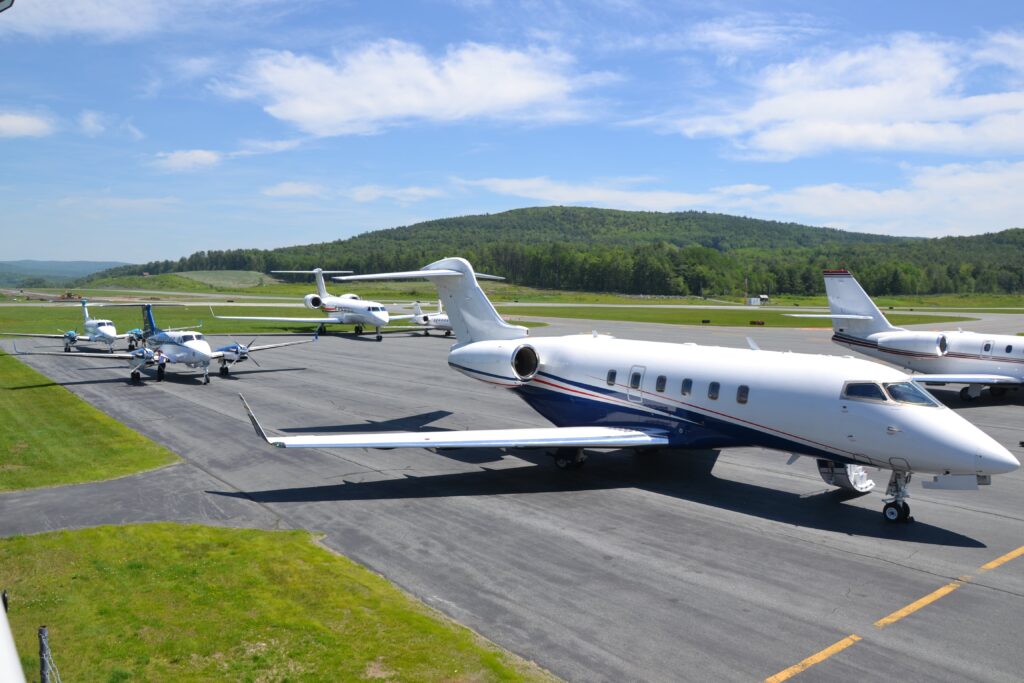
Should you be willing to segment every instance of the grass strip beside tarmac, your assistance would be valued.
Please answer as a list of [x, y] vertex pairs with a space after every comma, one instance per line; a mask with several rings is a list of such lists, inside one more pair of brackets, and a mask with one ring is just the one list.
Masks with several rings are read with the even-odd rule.
[[[518, 305], [514, 306], [496, 305], [503, 315], [558, 318], [659, 323], [685, 325], [750, 326], [752, 321], [763, 321], [766, 327], [800, 328], [805, 327], [831, 327], [831, 321], [825, 318], [797, 318], [786, 316], [783, 312], [766, 309], [730, 309], [617, 307], [590, 306], [577, 308]], [[897, 313], [886, 316], [895, 325], [940, 323], [969, 321], [974, 318], [952, 316], [903, 314]], [[701, 323], [707, 319], [710, 323]]]
[[0, 491], [86, 482], [114, 478], [176, 462], [177, 456], [100, 411], [61, 386], [0, 350]]
[[132, 681], [290, 680], [531, 681], [555, 680], [539, 668], [501, 649], [407, 595], [376, 574], [314, 543], [309, 532], [238, 530], [194, 525], [154, 524], [103, 527], [0, 539], [0, 562], [11, 597], [9, 616], [25, 671], [36, 671], [36, 628], [47, 623], [52, 653], [64, 680]]

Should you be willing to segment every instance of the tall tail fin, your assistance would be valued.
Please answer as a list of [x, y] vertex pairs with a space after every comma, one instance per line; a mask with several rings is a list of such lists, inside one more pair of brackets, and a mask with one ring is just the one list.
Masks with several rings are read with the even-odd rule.
[[900, 329], [892, 326], [850, 272], [846, 270], [829, 270], [824, 272], [825, 285], [835, 332], [863, 338], [875, 333]]
[[85, 324], [89, 322], [91, 318], [88, 309], [88, 300], [83, 298], [81, 301], [82, 310]]
[[313, 274], [315, 277], [318, 295], [323, 299], [331, 295], [326, 290], [324, 278], [324, 274], [349, 274], [354, 271], [348, 270], [324, 270], [320, 268], [316, 268], [312, 270], [276, 270], [270, 271], [271, 273], [298, 274]]
[[161, 331], [156, 325], [152, 310], [152, 304], [145, 304], [142, 306], [143, 328], [143, 334], [145, 338], [152, 336]]
[[447, 302], [449, 320], [456, 335], [458, 346], [478, 341], [522, 338], [528, 336], [529, 332], [527, 328], [506, 323], [497, 312], [478, 284], [477, 279], [503, 279], [476, 273], [466, 259], [454, 257], [440, 260], [426, 266], [422, 270], [393, 273], [334, 278], [340, 281], [427, 278], [437, 287], [441, 301]]

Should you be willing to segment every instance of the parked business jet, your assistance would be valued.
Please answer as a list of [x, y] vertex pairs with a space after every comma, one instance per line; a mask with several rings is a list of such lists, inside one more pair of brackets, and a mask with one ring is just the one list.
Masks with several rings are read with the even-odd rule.
[[826, 270], [824, 276], [831, 314], [789, 314], [793, 317], [817, 317], [833, 319], [833, 341], [869, 356], [928, 376], [919, 379], [932, 383], [967, 384], [960, 392], [961, 399], [968, 401], [976, 399], [987, 385], [994, 397], [1004, 395], [1008, 387], [1019, 388], [1024, 381], [1024, 338], [1013, 335], [982, 334], [966, 331], [912, 331], [892, 326], [848, 270]]
[[[113, 353], [105, 355], [77, 353], [63, 357], [79, 359], [99, 358], [106, 359], [114, 358], [128, 361], [131, 380], [141, 381], [141, 368], [156, 365], [157, 381], [163, 381], [167, 365], [182, 365], [191, 369], [201, 369], [203, 373], [203, 384], [209, 384], [209, 367], [212, 362], [219, 362], [219, 375], [228, 376], [230, 366], [250, 359], [250, 354], [259, 351], [315, 341], [315, 338], [256, 346], [241, 344], [237, 342], [213, 350], [202, 334], [192, 329], [161, 329], [156, 325], [152, 311], [152, 304], [138, 304], [143, 310], [143, 345], [136, 350], [126, 353]], [[15, 352], [21, 355], [64, 355], [56, 352], [19, 351], [15, 345]]]
[[134, 349], [137, 341], [141, 339], [141, 330], [137, 328], [123, 334], [118, 334], [112, 321], [106, 319], [92, 318], [89, 312], [87, 299], [81, 299], [81, 305], [83, 316], [83, 331], [80, 335], [75, 329], [56, 334], [24, 333], [0, 332], [0, 334], [7, 336], [40, 337], [46, 338], [63, 339], [64, 343], [64, 352], [70, 352], [72, 347], [78, 343], [83, 342], [106, 344], [108, 352], [112, 353], [114, 343], [120, 339], [127, 339], [129, 350]]
[[444, 331], [445, 336], [450, 336], [453, 330], [448, 315], [444, 312], [442, 300], [438, 300], [438, 310], [433, 313], [428, 313], [423, 311], [418, 301], [413, 304], [413, 316], [411, 320], [414, 324], [423, 327], [423, 331], [424, 335], [429, 335], [429, 330], [434, 329]]
[[413, 272], [355, 276], [351, 279], [429, 278], [446, 304], [457, 340], [447, 356], [450, 367], [472, 378], [510, 389], [556, 426], [547, 428], [473, 431], [268, 436], [242, 397], [256, 433], [275, 447], [350, 448], [552, 448], [557, 466], [570, 469], [585, 462], [584, 448], [708, 448], [759, 446], [816, 458], [825, 482], [865, 494], [874, 486], [864, 471], [865, 465], [892, 469], [883, 514], [888, 521], [910, 520], [907, 487], [913, 472], [936, 474], [929, 487], [961, 489], [989, 483], [991, 475], [1017, 470], [1019, 462], [999, 443], [943, 405], [897, 369], [854, 358], [615, 339], [599, 334], [527, 339], [529, 329], [504, 322], [477, 283], [471, 264], [460, 258], [446, 258]]
[[373, 327], [376, 331], [376, 340], [381, 342], [382, 336], [381, 329], [394, 320], [409, 319], [411, 315], [391, 316], [384, 305], [378, 302], [363, 300], [356, 294], [348, 293], [338, 296], [331, 295], [327, 292], [323, 274], [349, 273], [353, 271], [328, 271], [317, 268], [310, 271], [270, 271], [273, 273], [302, 274], [314, 274], [317, 286], [317, 293], [307, 295], [302, 299], [305, 307], [312, 310], [321, 310], [330, 315], [317, 318], [237, 316], [213, 316], [219, 319], [301, 323], [319, 324], [318, 331], [323, 331], [325, 324], [344, 324], [355, 325], [355, 335], [361, 335], [366, 327]]

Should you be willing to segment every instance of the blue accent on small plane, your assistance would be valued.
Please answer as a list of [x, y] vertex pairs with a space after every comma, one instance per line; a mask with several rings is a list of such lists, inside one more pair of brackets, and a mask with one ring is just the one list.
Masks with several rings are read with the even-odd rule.
[[153, 316], [151, 304], [145, 304], [143, 307], [143, 322], [144, 336], [152, 336], [162, 331], [156, 324]]

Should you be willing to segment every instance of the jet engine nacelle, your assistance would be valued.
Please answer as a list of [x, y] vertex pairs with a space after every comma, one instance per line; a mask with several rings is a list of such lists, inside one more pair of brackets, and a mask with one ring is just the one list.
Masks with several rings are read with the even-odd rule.
[[518, 340], [490, 340], [472, 343], [452, 350], [449, 354], [449, 365], [471, 377], [509, 387], [521, 386], [532, 380], [538, 370], [540, 362], [537, 352], [533, 347]]
[[932, 332], [906, 332], [881, 333], [872, 337], [877, 343], [880, 350], [916, 354], [925, 354], [936, 357], [945, 355], [947, 348], [947, 340], [945, 335]]
[[323, 302], [320, 296], [316, 294], [309, 294], [304, 297], [304, 304], [306, 308], [316, 310], [322, 308]]

